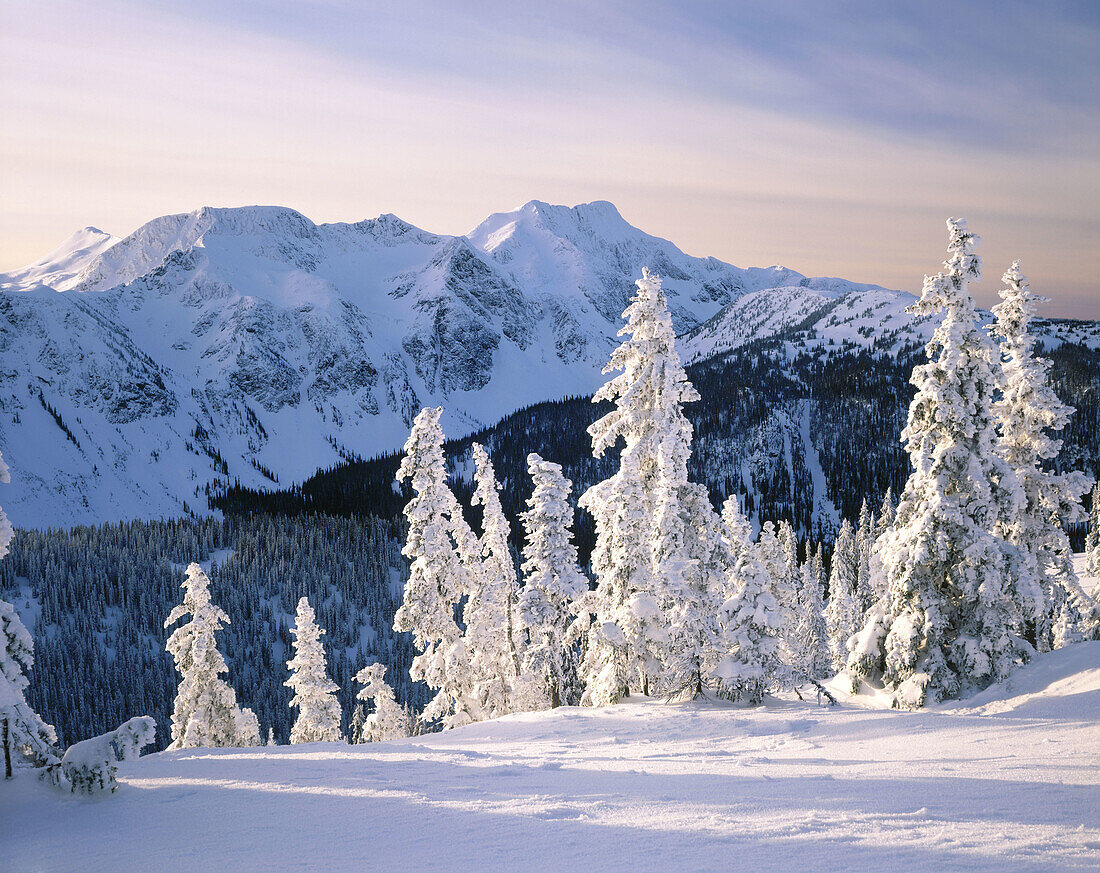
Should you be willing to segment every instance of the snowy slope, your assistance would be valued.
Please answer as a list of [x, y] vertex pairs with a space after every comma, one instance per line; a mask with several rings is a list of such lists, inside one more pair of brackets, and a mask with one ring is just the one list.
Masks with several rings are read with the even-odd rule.
[[860, 871], [875, 870], [1012, 871], [1095, 870], [1100, 850], [1100, 770], [1094, 753], [1100, 743], [1100, 643], [1088, 643], [1042, 656], [1003, 687], [948, 709], [911, 713], [875, 710], [848, 703], [830, 710], [787, 699], [751, 711], [722, 705], [670, 705], [644, 700], [601, 709], [571, 709], [510, 717], [442, 734], [358, 747], [330, 744], [245, 750], [196, 750], [155, 754], [121, 766], [123, 786], [115, 797], [93, 802], [62, 798], [25, 772], [0, 787], [0, 843], [8, 870], [58, 871], [318, 870], [575, 871]]
[[0, 290], [20, 290], [43, 284], [61, 291], [73, 286], [84, 269], [94, 260], [118, 242], [118, 238], [93, 227], [85, 227], [75, 233], [54, 250], [39, 260], [19, 270], [0, 275]]
[[[922, 345], [928, 342], [938, 323], [935, 318], [911, 316], [906, 310], [916, 299], [912, 294], [878, 288], [859, 289], [830, 294], [812, 285], [774, 288], [743, 295], [726, 306], [709, 320], [686, 332], [682, 339], [682, 357], [690, 363], [738, 349], [754, 341], [782, 336], [790, 353], [805, 349], [832, 350], [865, 348], [893, 354], [906, 345]], [[1100, 350], [1100, 323], [1065, 319], [1036, 319], [1032, 326], [1034, 335], [1049, 348], [1072, 343]], [[989, 325], [994, 319], [989, 311], [980, 311], [982, 322]]]
[[[567, 207], [533, 201], [516, 210], [491, 216], [464, 238], [432, 234], [388, 214], [356, 223], [318, 224], [284, 207], [209, 208], [157, 218], [121, 240], [88, 227], [33, 266], [0, 276], [0, 441], [14, 473], [1, 501], [19, 526], [34, 527], [204, 511], [207, 488], [236, 480], [253, 487], [288, 485], [352, 455], [365, 457], [401, 447], [415, 412], [425, 405], [443, 404], [446, 433], [459, 437], [533, 402], [592, 392], [598, 385], [635, 280], [646, 265], [662, 275], [678, 329], [686, 331], [684, 357], [695, 361], [758, 339], [813, 325], [789, 342], [873, 342], [890, 349], [922, 335], [903, 311], [911, 296], [841, 279], [804, 277], [784, 267], [742, 269], [711, 258], [690, 258], [669, 242], [634, 228], [606, 201]], [[1077, 337], [1088, 325], [1052, 327]]]

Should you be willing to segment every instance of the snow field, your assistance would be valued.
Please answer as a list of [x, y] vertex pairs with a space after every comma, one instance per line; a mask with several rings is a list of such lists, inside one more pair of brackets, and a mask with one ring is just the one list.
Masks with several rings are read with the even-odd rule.
[[914, 713], [877, 710], [874, 698], [848, 698], [833, 710], [785, 698], [751, 710], [710, 703], [669, 705], [644, 698], [605, 708], [576, 708], [511, 716], [425, 737], [359, 746], [336, 744], [166, 752], [119, 764], [120, 791], [108, 800], [82, 801], [59, 795], [25, 771], [0, 786], [0, 869], [32, 871], [377, 870], [826, 871], [872, 870], [1029, 871], [1097, 870], [1100, 865], [1100, 726], [1100, 642], [1075, 645], [1041, 657], [1000, 686], [964, 702]]

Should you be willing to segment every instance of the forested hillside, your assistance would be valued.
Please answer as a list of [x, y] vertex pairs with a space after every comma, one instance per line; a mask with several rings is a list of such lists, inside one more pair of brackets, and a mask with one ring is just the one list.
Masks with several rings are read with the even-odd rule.
[[391, 630], [406, 570], [400, 551], [400, 525], [372, 518], [284, 517], [259, 515], [218, 520], [207, 518], [77, 528], [71, 531], [18, 531], [7, 560], [0, 562], [0, 598], [15, 602], [21, 614], [33, 618], [35, 656], [30, 698], [35, 709], [58, 729], [62, 743], [71, 743], [110, 730], [135, 713], [152, 714], [158, 725], [158, 749], [166, 745], [171, 708], [179, 678], [165, 649], [164, 620], [181, 597], [182, 568], [190, 561], [214, 559], [210, 572], [212, 595], [232, 621], [218, 636], [231, 668], [230, 678], [244, 704], [256, 712], [265, 736], [271, 727], [278, 741], [286, 743], [293, 717], [285, 681], [295, 606], [301, 596], [308, 596], [326, 633], [324, 638], [331, 675], [341, 689], [339, 696], [347, 723], [355, 705], [351, 678], [364, 664], [378, 659], [390, 666], [389, 677], [400, 699], [419, 702], [407, 679], [412, 640]]
[[[924, 348], [906, 347], [894, 355], [847, 348], [806, 351], [791, 332], [775, 340], [756, 344], [696, 364], [687, 370], [702, 399], [684, 408], [696, 431], [689, 474], [709, 487], [714, 501], [736, 492], [756, 526], [766, 520], [791, 519], [803, 538], [831, 540], [844, 517], [856, 522], [863, 499], [876, 508], [888, 487], [897, 495], [909, 472], [907, 456], [899, 440], [913, 392], [908, 380], [913, 367], [924, 360]], [[514, 518], [527, 496], [526, 455], [532, 451], [561, 464], [578, 491], [610, 474], [615, 457], [592, 458], [587, 426], [603, 413], [585, 397], [538, 404], [509, 415], [495, 426], [446, 444], [458, 495], [468, 496], [471, 475], [470, 444], [475, 441], [486, 444], [503, 483], [502, 500], [506, 512]], [[267, 493], [236, 487], [211, 495], [211, 505], [228, 512], [320, 513], [349, 516], [367, 513], [395, 519], [408, 498], [393, 483], [400, 456], [388, 455], [368, 460], [356, 460], [319, 473], [294, 488]], [[1067, 428], [1058, 435], [1065, 441], [1054, 467], [1100, 475], [1100, 350], [1069, 343], [1038, 351], [1053, 360], [1051, 381], [1059, 396], [1077, 409]], [[592, 522], [581, 512], [576, 531], [583, 561], [592, 547]], [[1078, 549], [1084, 531], [1070, 531]]]

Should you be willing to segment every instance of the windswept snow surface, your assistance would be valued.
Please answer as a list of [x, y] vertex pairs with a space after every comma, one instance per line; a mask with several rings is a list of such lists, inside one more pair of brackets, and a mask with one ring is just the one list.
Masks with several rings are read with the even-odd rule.
[[152, 755], [120, 765], [121, 790], [108, 800], [82, 801], [60, 796], [25, 772], [0, 787], [0, 867], [18, 871], [393, 870], [807, 871], [1033, 871], [1096, 870], [1100, 861], [1100, 728], [1100, 643], [1085, 643], [1041, 657], [1002, 687], [961, 704], [916, 714], [861, 708], [859, 697], [831, 710], [787, 699], [756, 709], [637, 700], [612, 707], [515, 716], [426, 737], [354, 747], [332, 744], [238, 750], [190, 750]]

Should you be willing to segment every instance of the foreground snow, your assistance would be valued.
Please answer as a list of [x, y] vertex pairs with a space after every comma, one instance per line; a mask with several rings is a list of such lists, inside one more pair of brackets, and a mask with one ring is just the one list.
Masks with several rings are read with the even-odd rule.
[[432, 736], [356, 747], [333, 744], [241, 750], [195, 750], [152, 755], [120, 766], [121, 789], [114, 797], [95, 802], [62, 798], [25, 772], [0, 787], [0, 856], [4, 869], [45, 871], [352, 870], [852, 870], [1048, 871], [1096, 869], [1100, 852], [1100, 727], [1100, 643], [1087, 643], [1043, 656], [999, 688], [952, 707], [918, 713], [883, 712], [861, 697], [830, 711], [795, 701], [780, 701], [756, 710], [637, 701], [603, 709], [572, 709], [506, 718]]

